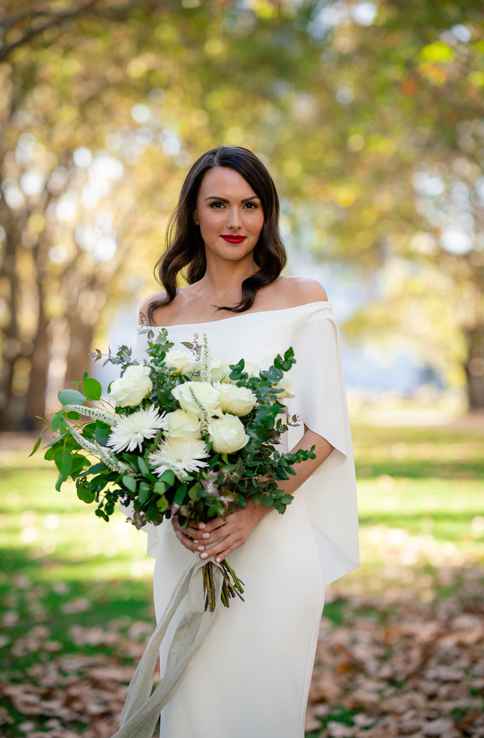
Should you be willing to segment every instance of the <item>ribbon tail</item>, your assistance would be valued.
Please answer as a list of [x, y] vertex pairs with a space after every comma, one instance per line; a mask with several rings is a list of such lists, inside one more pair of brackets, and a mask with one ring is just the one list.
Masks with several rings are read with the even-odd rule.
[[[169, 701], [186, 669], [191, 658], [200, 646], [213, 625], [217, 611], [204, 610], [204, 602], [190, 602], [189, 593], [191, 583], [197, 575], [199, 571], [207, 562], [196, 561], [189, 566], [181, 577], [160, 620], [148, 642], [129, 685], [126, 699], [120, 718], [120, 728], [111, 738], [152, 738], [155, 727], [161, 711]], [[168, 653], [165, 674], [152, 692], [154, 673], [159, 655], [159, 648], [173, 618], [185, 598], [187, 602], [186, 608], [175, 630]], [[223, 580], [223, 569], [216, 561], [210, 561], [215, 565], [214, 580], [217, 602], [220, 598]]]

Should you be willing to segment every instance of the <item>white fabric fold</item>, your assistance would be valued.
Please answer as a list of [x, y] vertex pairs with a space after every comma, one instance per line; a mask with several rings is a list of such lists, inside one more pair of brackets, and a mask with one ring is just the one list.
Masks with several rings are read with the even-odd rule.
[[[218, 611], [204, 610], [204, 598], [200, 596], [200, 583], [194, 580], [202, 577], [201, 569], [208, 563], [196, 558], [181, 576], [166, 608], [147, 644], [130, 683], [125, 703], [121, 715], [119, 729], [111, 738], [151, 738], [161, 712], [173, 694], [191, 658], [201, 645], [215, 620]], [[159, 656], [160, 646], [174, 618], [179, 618], [169, 649], [165, 672], [153, 691], [154, 672]], [[214, 565], [214, 583], [217, 608], [221, 607], [220, 598], [223, 580], [223, 569], [215, 560], [209, 559]]]
[[357, 491], [351, 433], [342, 367], [339, 329], [331, 307], [321, 302], [321, 306], [314, 306], [293, 325], [292, 338], [297, 362], [288, 375], [293, 377], [295, 397], [288, 400], [289, 412], [298, 414], [302, 421], [301, 426], [289, 430], [289, 451], [305, 433], [303, 423], [311, 430], [327, 440], [335, 449], [294, 493], [303, 495], [309, 509], [311, 521], [318, 545], [325, 586], [357, 567], [359, 562]]
[[[318, 543], [324, 586], [358, 567], [359, 563], [357, 492], [353, 451], [342, 367], [340, 331], [331, 304], [326, 301], [316, 301], [286, 309], [263, 311], [205, 323], [166, 326], [170, 339], [176, 343], [188, 340], [196, 333], [207, 333], [210, 350], [223, 361], [235, 363], [243, 356], [249, 361], [267, 367], [278, 353], [282, 355], [290, 345], [295, 349], [296, 363], [286, 375], [293, 385], [295, 397], [283, 400], [290, 414], [297, 414], [301, 420], [299, 427], [290, 427], [281, 439], [280, 450], [291, 450], [304, 434], [304, 425], [330, 442], [335, 447], [330, 455], [294, 493], [304, 498], [309, 510], [314, 536]], [[163, 535], [168, 534], [165, 521], [160, 527], [148, 523], [143, 529], [147, 535], [147, 554], [156, 558]], [[146, 357], [147, 335], [138, 331], [134, 355], [140, 362]], [[237, 332], [237, 342], [233, 340], [234, 328]]]

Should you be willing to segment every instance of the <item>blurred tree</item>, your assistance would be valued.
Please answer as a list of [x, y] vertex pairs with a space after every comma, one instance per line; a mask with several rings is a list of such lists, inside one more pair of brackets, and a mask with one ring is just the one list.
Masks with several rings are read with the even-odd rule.
[[119, 302], [138, 289], [137, 275], [143, 279], [163, 245], [161, 236], [187, 167], [202, 151], [221, 143], [243, 143], [268, 162], [282, 196], [284, 219], [294, 233], [300, 229], [315, 258], [347, 262], [369, 272], [401, 264], [401, 283], [393, 277], [380, 301], [347, 324], [348, 335], [390, 335], [401, 329], [450, 372], [460, 363], [466, 375], [470, 409], [483, 407], [482, 228], [483, 185], [479, 167], [482, 133], [483, 42], [479, 37], [480, 4], [471, 0], [447, 0], [437, 6], [429, 0], [363, 2], [352, 0], [296, 2], [289, 0], [214, 1], [210, 4], [109, 0], [40, 3], [5, 0], [0, 11], [0, 83], [5, 93], [0, 101], [0, 273], [2, 377], [0, 429], [16, 423], [30, 428], [34, 415], [44, 415], [49, 368], [56, 367], [55, 386], [81, 376], [93, 338]]
[[[159, 254], [161, 228], [174, 205], [181, 178], [190, 162], [203, 150], [226, 140], [243, 140], [249, 146], [262, 148], [273, 135], [274, 122], [283, 120], [285, 104], [283, 92], [289, 78], [296, 87], [307, 70], [311, 54], [315, 65], [318, 49], [300, 26], [292, 9], [264, 2], [251, 9], [224, 11], [224, 3], [189, 8], [176, 4], [90, 2], [64, 12], [60, 2], [34, 12], [32, 3], [4, 8], [2, 85], [6, 92], [0, 107], [3, 134], [0, 149], [2, 248], [0, 255], [0, 282], [5, 310], [1, 328], [3, 365], [0, 429], [15, 423], [31, 428], [33, 416], [44, 416], [50, 367], [58, 368], [54, 384], [65, 384], [82, 375], [104, 305], [111, 308], [137, 286], [132, 272], [146, 273], [148, 263], [133, 259], [134, 248], [139, 254], [143, 242]], [[308, 64], [298, 67], [293, 60], [305, 52]], [[66, 364], [64, 380], [58, 367]]]
[[[313, 35], [326, 43], [322, 48], [320, 71], [298, 105], [305, 135], [291, 140], [292, 155], [305, 174], [293, 180], [298, 199], [304, 198], [307, 204], [301, 214], [314, 229], [312, 253], [324, 260], [335, 257], [370, 273], [379, 268], [382, 298], [363, 310], [345, 325], [347, 337], [407, 335], [426, 357], [436, 358], [436, 344], [440, 346], [439, 365], [460, 364], [470, 411], [484, 409], [484, 183], [482, 168], [484, 96], [484, 51], [482, 2], [451, 0], [437, 4], [429, 0], [361, 2], [354, 0], [322, 4], [312, 20]], [[392, 278], [385, 287], [385, 267], [395, 261]], [[286, 147], [289, 142], [279, 136], [277, 146]], [[398, 286], [395, 274], [402, 276]]]
[[[361, 223], [360, 210], [370, 210], [372, 200], [382, 204], [381, 220], [387, 227], [391, 253], [397, 253], [413, 266], [413, 275], [405, 272], [401, 292], [407, 291], [406, 309], [401, 312], [405, 332], [422, 339], [422, 322], [409, 319], [410, 297], [408, 282], [415, 278], [417, 264], [421, 266], [420, 274], [429, 277], [426, 290], [441, 298], [440, 320], [433, 310], [427, 312], [427, 342], [440, 338], [443, 345], [447, 344], [454, 331], [443, 331], [450, 324], [443, 316], [450, 309], [452, 323], [460, 330], [463, 340], [452, 343], [460, 355], [465, 376], [469, 410], [482, 410], [484, 406], [484, 183], [482, 175], [482, 155], [484, 139], [484, 40], [482, 36], [482, 4], [478, 2], [448, 2], [436, 4], [427, 0], [412, 0], [403, 5], [395, 0], [386, 0], [374, 5], [374, 18], [359, 16], [355, 10], [363, 4], [352, 4], [351, 22], [340, 27], [338, 32], [345, 34], [347, 44], [340, 53], [342, 75], [347, 67], [343, 57], [356, 56], [358, 63], [351, 87], [353, 98], [349, 107], [355, 114], [355, 123], [348, 139], [348, 148], [355, 149], [356, 181], [360, 180], [360, 193], [368, 193], [348, 208], [348, 236]], [[423, 296], [421, 306], [431, 303], [432, 295]], [[378, 188], [370, 185], [376, 172], [379, 179]], [[381, 165], [374, 166], [375, 154]]]

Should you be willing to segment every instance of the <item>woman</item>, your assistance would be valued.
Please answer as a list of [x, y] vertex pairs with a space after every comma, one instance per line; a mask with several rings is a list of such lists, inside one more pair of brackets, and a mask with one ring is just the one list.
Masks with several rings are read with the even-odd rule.
[[[156, 266], [166, 294], [148, 298], [140, 308], [138, 359], [143, 357], [146, 326], [165, 327], [174, 343], [189, 340], [195, 332], [207, 333], [210, 349], [224, 361], [237, 361], [242, 355], [250, 363], [268, 367], [275, 356], [293, 345], [297, 362], [289, 373], [291, 388], [285, 400], [289, 415], [297, 414], [302, 423], [290, 426], [280, 443], [285, 451], [316, 446], [316, 457], [296, 465], [296, 475], [277, 484], [294, 498], [284, 514], [255, 503], [196, 528], [181, 529], [176, 518], [160, 527], [148, 526], [148, 552], [155, 557], [154, 596], [156, 617], [159, 622], [178, 580], [194, 557], [229, 560], [245, 584], [245, 602], [233, 598], [229, 608], [217, 607], [214, 624], [188, 665], [160, 720], [161, 738], [303, 738], [307, 703], [326, 585], [358, 566], [356, 491], [352, 446], [341, 369], [337, 327], [327, 295], [319, 283], [311, 279], [280, 277], [287, 259], [278, 229], [279, 201], [275, 186], [264, 164], [247, 148], [223, 146], [206, 151], [190, 168], [182, 187], [178, 205], [168, 231], [167, 249]], [[187, 288], [176, 288], [177, 273], [186, 267]], [[167, 643], [160, 648], [160, 674], [166, 669]]]

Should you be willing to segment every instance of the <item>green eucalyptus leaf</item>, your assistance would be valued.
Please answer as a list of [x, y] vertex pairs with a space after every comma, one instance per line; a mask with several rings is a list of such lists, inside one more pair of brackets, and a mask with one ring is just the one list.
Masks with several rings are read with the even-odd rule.
[[100, 462], [91, 466], [79, 474], [79, 478], [85, 476], [89, 474], [96, 474], [107, 470], [107, 468], [104, 463]]
[[199, 492], [203, 490], [204, 489], [202, 484], [201, 483], [197, 481], [189, 488], [188, 493], [189, 498], [193, 501], [196, 501], [199, 497]]
[[141, 505], [144, 505], [148, 500], [151, 494], [151, 485], [145, 482], [141, 482], [139, 485], [139, 496], [138, 498]]
[[140, 471], [144, 476], [148, 477], [152, 476], [149, 468], [143, 457], [139, 456], [141, 457], [137, 457], [137, 461]]
[[47, 460], [54, 460], [55, 455], [57, 447], [58, 446], [54, 445], [48, 448], [44, 454], [44, 459]]
[[83, 378], [82, 387], [85, 397], [89, 400], [99, 400], [102, 395], [102, 387], [98, 380], [92, 377], [88, 376], [85, 371]]
[[89, 483], [94, 491], [99, 492], [108, 484], [110, 480], [107, 476], [103, 475], [99, 475], [93, 478]]
[[67, 425], [64, 417], [62, 411], [59, 411], [53, 415], [51, 419], [50, 426], [53, 431], [64, 433], [67, 429]]
[[86, 457], [81, 454], [74, 454], [71, 456], [72, 462], [72, 468], [70, 474], [73, 478], [77, 478], [83, 469], [90, 466], [90, 461]]
[[160, 477], [160, 481], [161, 481], [165, 482], [168, 486], [172, 486], [175, 482], [176, 478], [174, 472], [170, 469], [168, 469], [164, 471]]
[[126, 487], [128, 489], [132, 492], [136, 492], [137, 487], [137, 483], [134, 477], [128, 474], [124, 474], [122, 478], [122, 482]]
[[187, 485], [183, 484], [178, 487], [178, 488], [175, 494], [174, 499], [175, 504], [181, 505], [183, 504], [187, 494]]
[[70, 389], [64, 389], [58, 392], [58, 398], [60, 402], [64, 405], [73, 404], [84, 404], [86, 398], [84, 394], [76, 390]]
[[81, 415], [77, 412], [72, 410], [65, 412], [65, 417], [69, 419], [76, 420], [80, 419], [81, 417]]
[[156, 502], [156, 505], [158, 509], [162, 512], [169, 508], [169, 504], [165, 496], [160, 496]]
[[72, 455], [70, 451], [63, 448], [58, 448], [54, 456], [54, 460], [57, 467], [64, 478], [67, 478], [71, 472], [73, 464]]
[[77, 494], [78, 498], [86, 503], [91, 503], [95, 500], [96, 492], [87, 485], [79, 485], [77, 488]]
[[42, 440], [42, 436], [39, 436], [32, 449], [29, 455], [28, 455], [29, 457], [33, 455], [35, 453], [39, 446]]

